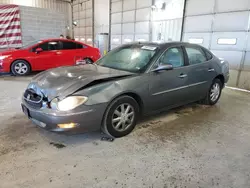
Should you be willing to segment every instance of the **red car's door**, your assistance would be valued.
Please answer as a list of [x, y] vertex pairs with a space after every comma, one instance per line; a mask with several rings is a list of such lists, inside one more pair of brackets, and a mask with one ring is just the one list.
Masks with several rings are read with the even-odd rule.
[[[32, 55], [31, 59], [33, 70], [46, 70], [52, 68], [54, 68], [60, 66], [60, 62], [64, 61], [63, 60], [63, 55], [60, 49], [60, 45], [59, 41], [48, 41], [50, 42], [45, 42], [40, 44], [34, 48], [32, 50], [33, 55]], [[40, 48], [44, 51], [42, 51], [38, 53], [35, 52], [37, 48]]]

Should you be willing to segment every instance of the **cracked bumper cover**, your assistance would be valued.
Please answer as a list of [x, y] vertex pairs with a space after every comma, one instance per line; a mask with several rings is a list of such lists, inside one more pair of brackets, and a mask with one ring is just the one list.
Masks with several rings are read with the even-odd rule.
[[[74, 111], [75, 110], [68, 112], [55, 112], [50, 109], [44, 108], [39, 109], [35, 109], [31, 107], [23, 100], [22, 101], [22, 108], [24, 105], [24, 108], [28, 109], [28, 115], [26, 111], [25, 115], [30, 119], [31, 119], [34, 124], [38, 125], [38, 126], [50, 131], [59, 132], [69, 131], [73, 129], [78, 129], [84, 132], [86, 132], [100, 130], [102, 119], [104, 113], [106, 108], [106, 104], [101, 104], [90, 106], [86, 106], [82, 105], [81, 107]], [[74, 123], [78, 125], [74, 128], [68, 129], [62, 129], [57, 125], [60, 124], [67, 124], [70, 123]]]

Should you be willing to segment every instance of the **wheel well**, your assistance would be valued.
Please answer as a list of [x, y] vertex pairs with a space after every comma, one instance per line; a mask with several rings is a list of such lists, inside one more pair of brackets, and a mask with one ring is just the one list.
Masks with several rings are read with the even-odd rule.
[[219, 75], [214, 79], [218, 79], [222, 82], [223, 86], [225, 83], [225, 79], [223, 75]]
[[30, 70], [31, 72], [32, 68], [31, 65], [27, 60], [23, 59], [17, 59], [13, 61], [10, 66], [10, 71], [12, 71], [11, 68], [14, 62], [18, 61], [19, 60], [26, 61], [24, 62], [28, 63]]
[[126, 95], [132, 97], [138, 104], [140, 109], [140, 113], [142, 114], [144, 109], [144, 105], [142, 100], [140, 96], [134, 93], [130, 92], [129, 93], [125, 93], [120, 96]]
[[87, 57], [83, 59], [88, 59], [93, 62], [94, 62], [92, 58]]

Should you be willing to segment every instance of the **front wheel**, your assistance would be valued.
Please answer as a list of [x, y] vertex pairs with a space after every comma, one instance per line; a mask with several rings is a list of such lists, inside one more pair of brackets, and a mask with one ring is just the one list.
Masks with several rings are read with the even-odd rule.
[[122, 96], [120, 97], [119, 97], [113, 101], [111, 103], [108, 107], [105, 113], [102, 125], [102, 128], [103, 132], [112, 137], [118, 138], [121, 137], [125, 136], [132, 132], [136, 124], [138, 118], [139, 112], [139, 106], [137, 102], [131, 97], [127, 96]]
[[21, 60], [16, 60], [16, 62], [15, 60], [11, 66], [11, 71], [14, 75], [19, 76], [21, 76], [28, 75], [30, 72], [31, 71], [29, 63], [25, 62], [27, 61]]
[[218, 101], [220, 98], [223, 84], [222, 83], [219, 79], [215, 79], [210, 87], [210, 88], [205, 99], [204, 99], [202, 103], [206, 105], [215, 105]]

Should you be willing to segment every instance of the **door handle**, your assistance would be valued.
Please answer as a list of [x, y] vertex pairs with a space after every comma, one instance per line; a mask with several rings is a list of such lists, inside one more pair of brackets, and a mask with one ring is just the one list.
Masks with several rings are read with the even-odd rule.
[[187, 75], [187, 74], [182, 74], [178, 77], [182, 79], [188, 76]]
[[62, 54], [62, 52], [56, 52], [56, 55], [58, 55]]
[[209, 71], [207, 72], [214, 72], [216, 70], [212, 68], [211, 68], [207, 70]]

